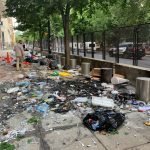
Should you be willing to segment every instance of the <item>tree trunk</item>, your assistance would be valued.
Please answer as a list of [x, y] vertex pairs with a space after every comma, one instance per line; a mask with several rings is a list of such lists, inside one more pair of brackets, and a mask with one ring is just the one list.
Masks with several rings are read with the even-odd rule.
[[33, 49], [34, 51], [35, 43], [35, 31], [34, 33], [33, 44]]
[[39, 35], [40, 45], [40, 49], [41, 53], [43, 51], [42, 38], [43, 40], [42, 35], [42, 29], [41, 24], [40, 22], [39, 31]]
[[65, 61], [65, 65], [69, 65], [70, 67], [70, 55], [69, 42], [69, 17], [65, 16], [64, 19], [64, 39], [65, 53], [65, 59], [66, 57]]
[[50, 23], [50, 19], [48, 19], [48, 51], [50, 55], [51, 53], [51, 42], [50, 44], [51, 40], [50, 42], [51, 34]]

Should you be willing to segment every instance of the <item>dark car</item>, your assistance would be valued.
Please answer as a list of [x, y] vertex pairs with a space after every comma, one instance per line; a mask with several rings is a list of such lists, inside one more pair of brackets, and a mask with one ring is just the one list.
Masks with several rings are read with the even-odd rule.
[[[119, 44], [119, 56], [123, 58], [128, 58], [126, 59], [130, 58], [133, 58], [135, 53], [134, 52], [135, 49], [133, 43], [131, 42], [126, 42], [128, 43], [123, 43]], [[138, 57], [136, 58], [140, 59], [145, 56], [145, 50], [142, 45], [143, 44], [138, 44], [138, 55], [137, 55]], [[110, 48], [109, 51], [109, 55], [110, 57], [114, 57], [115, 56], [117, 52], [117, 48]]]

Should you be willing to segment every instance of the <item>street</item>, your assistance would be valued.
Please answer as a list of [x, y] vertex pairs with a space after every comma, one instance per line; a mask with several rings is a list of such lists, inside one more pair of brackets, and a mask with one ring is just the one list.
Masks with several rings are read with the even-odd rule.
[[[138, 60], [138, 66], [150, 69], [150, 56], [146, 56], [141, 59], [143, 60]], [[132, 65], [133, 64], [133, 60], [131, 59], [120, 58], [119, 61], [119, 62], [123, 64], [127, 64]], [[98, 59], [102, 59], [102, 52], [96, 52], [94, 56], [94, 58]], [[107, 54], [109, 53], [106, 53], [106, 60], [110, 61], [115, 62], [115, 57], [111, 57]], [[91, 53], [88, 53], [87, 52], [86, 57], [90, 57], [91, 59]], [[84, 56], [84, 53], [80, 52], [80, 56]]]

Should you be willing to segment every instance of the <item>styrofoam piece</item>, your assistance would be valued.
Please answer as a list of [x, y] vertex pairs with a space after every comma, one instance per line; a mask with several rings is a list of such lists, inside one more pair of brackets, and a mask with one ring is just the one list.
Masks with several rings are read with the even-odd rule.
[[16, 87], [8, 89], [7, 93], [10, 94], [10, 93], [14, 93], [19, 91], [19, 87]]
[[124, 79], [119, 77], [115, 77], [115, 76], [111, 78], [111, 83], [115, 85], [119, 84], [128, 83], [130, 81], [128, 79]]
[[72, 102], [79, 103], [84, 103], [88, 102], [88, 98], [86, 97], [77, 97], [76, 99], [72, 100]]
[[98, 106], [110, 108], [114, 108], [115, 105], [113, 99], [110, 99], [106, 97], [98, 97], [92, 96], [92, 105], [94, 106]]
[[111, 94], [115, 95], [119, 94], [119, 92], [115, 90], [114, 90], [110, 92], [112, 93]]

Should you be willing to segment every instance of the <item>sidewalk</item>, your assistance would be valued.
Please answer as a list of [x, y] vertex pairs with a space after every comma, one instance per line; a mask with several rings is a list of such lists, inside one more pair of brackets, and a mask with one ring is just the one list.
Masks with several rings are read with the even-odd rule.
[[[38, 114], [37, 113], [28, 111], [24, 109], [26, 105], [22, 105], [30, 102], [30, 100], [33, 100], [33, 104], [39, 102], [35, 97], [29, 98], [26, 100], [21, 98], [21, 96], [13, 94], [8, 95], [4, 92], [0, 91], [0, 98], [10, 96], [11, 99], [0, 100], [0, 106], [1, 114], [3, 109], [7, 110], [8, 109], [13, 112], [16, 108], [16, 112], [8, 114], [8, 119], [3, 121], [6, 125], [7, 130], [20, 130], [26, 129], [25, 135], [21, 138], [10, 140], [10, 143], [14, 144], [17, 150], [72, 150], [149, 150], [150, 144], [150, 127], [144, 125], [144, 122], [148, 117], [146, 113], [129, 111], [127, 110], [119, 110], [126, 113], [126, 120], [124, 124], [119, 129], [117, 134], [111, 134], [104, 132], [93, 132], [83, 126], [80, 111], [81, 106], [76, 109], [71, 107], [70, 111], [63, 113], [55, 113], [51, 104], [49, 110], [45, 117], [40, 117], [40, 121], [36, 124], [30, 124], [26, 122]], [[50, 94], [50, 89], [57, 84], [59, 87], [59, 82], [49, 80], [49, 83], [45, 85], [46, 80], [43, 69], [39, 70], [40, 68], [32, 70], [31, 71], [29, 67], [28, 71], [38, 73], [36, 74], [44, 77], [39, 80], [33, 78], [30, 82], [31, 85], [30, 90], [36, 90], [40, 88], [40, 84], [44, 86], [41, 90], [46, 95], [47, 90]], [[6, 65], [8, 66], [0, 66], [0, 82], [5, 81], [22, 81], [18, 77], [19, 74], [27, 74], [27, 71], [20, 72], [16, 72], [12, 66]], [[20, 100], [15, 101], [14, 97], [20, 98]], [[66, 102], [65, 107], [68, 107]], [[1, 91], [3, 88], [1, 84], [1, 86]], [[2, 127], [0, 124], [0, 130]], [[28, 81], [28, 79], [24, 79]], [[51, 87], [49, 90], [49, 86]], [[36, 102], [34, 100], [36, 99]]]

